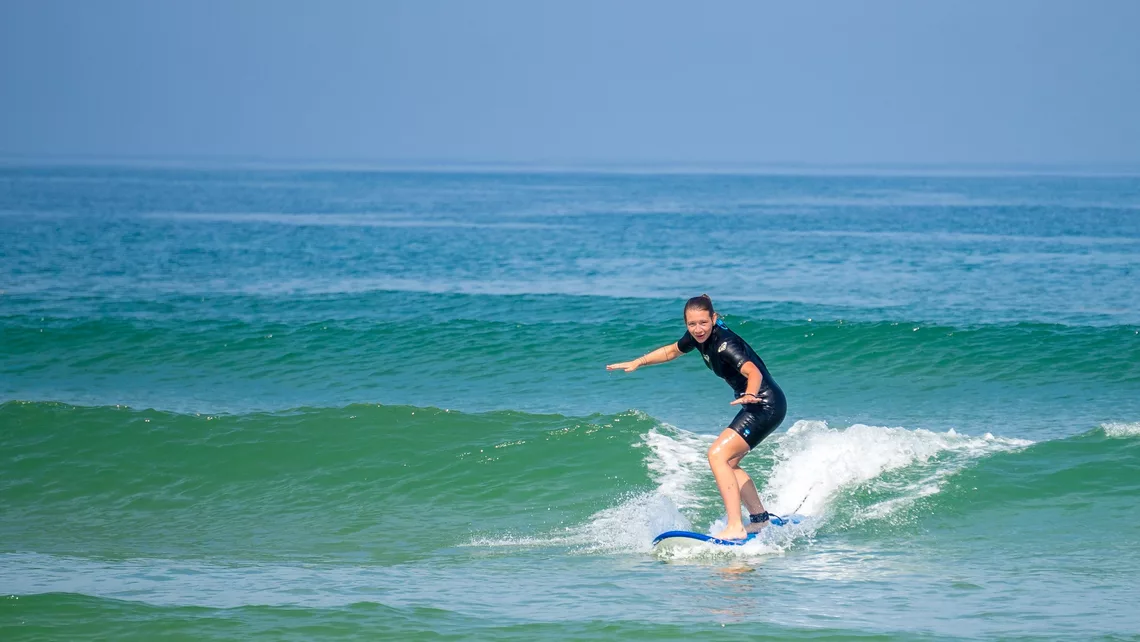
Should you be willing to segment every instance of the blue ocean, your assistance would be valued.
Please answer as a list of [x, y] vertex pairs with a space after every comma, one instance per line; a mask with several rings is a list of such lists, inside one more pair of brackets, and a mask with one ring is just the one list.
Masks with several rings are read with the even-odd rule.
[[[1140, 176], [1071, 173], [529, 171], [47, 166], [0, 165], [0, 637], [6, 640], [212, 639], [589, 640], [939, 640], [1140, 639]], [[726, 323], [754, 347], [789, 398], [785, 423], [743, 461], [772, 512], [804, 515], [799, 525], [769, 528], [746, 546], [662, 554], [650, 541], [667, 529], [714, 530], [725, 516], [704, 452], [735, 413], [732, 391], [693, 355], [628, 374], [604, 368], [680, 339], [685, 299], [709, 293]]]

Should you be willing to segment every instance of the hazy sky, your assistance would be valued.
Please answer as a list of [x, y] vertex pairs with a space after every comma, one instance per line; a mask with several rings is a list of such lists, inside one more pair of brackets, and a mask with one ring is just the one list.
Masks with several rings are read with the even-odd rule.
[[535, 1], [117, 1], [0, 0], [0, 155], [411, 162], [773, 164], [888, 164], [933, 163], [1140, 164], [1140, 1], [931, 0], [803, 2]]

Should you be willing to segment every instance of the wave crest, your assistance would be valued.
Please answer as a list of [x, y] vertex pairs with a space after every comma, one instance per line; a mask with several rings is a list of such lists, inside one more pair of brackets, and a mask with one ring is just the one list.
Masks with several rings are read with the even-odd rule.
[[1136, 437], [1140, 436], [1140, 422], [1132, 423], [1126, 423], [1111, 422], [1100, 425], [1106, 436], [1113, 438], [1123, 438]]

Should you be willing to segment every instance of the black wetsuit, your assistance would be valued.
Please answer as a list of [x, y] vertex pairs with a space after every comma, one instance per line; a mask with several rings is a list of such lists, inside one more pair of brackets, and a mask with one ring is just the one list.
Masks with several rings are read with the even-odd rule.
[[762, 376], [762, 383], [757, 395], [759, 403], [745, 404], [729, 426], [744, 438], [751, 449], [775, 430], [785, 418], [787, 408], [784, 393], [769, 374], [764, 363], [755, 352], [744, 340], [718, 320], [705, 342], [700, 345], [688, 331], [676, 344], [683, 354], [697, 348], [709, 369], [728, 382], [738, 398], [745, 393], [747, 385], [747, 377], [740, 372], [741, 366], [750, 361], [758, 368]]

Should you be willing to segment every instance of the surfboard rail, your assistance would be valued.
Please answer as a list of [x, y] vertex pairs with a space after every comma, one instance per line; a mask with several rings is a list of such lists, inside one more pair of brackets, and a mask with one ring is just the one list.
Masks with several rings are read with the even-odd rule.
[[[717, 538], [707, 534], [683, 530], [673, 530], [662, 533], [653, 539], [652, 544], [655, 546], [664, 540], [674, 538], [690, 539], [718, 545], [731, 546], [741, 546], [754, 539], [760, 533], [749, 533], [744, 539], [725, 539]], [[790, 524], [799, 524], [803, 518], [797, 514], [783, 517], [772, 515], [769, 522], [774, 526], [784, 526]]]

